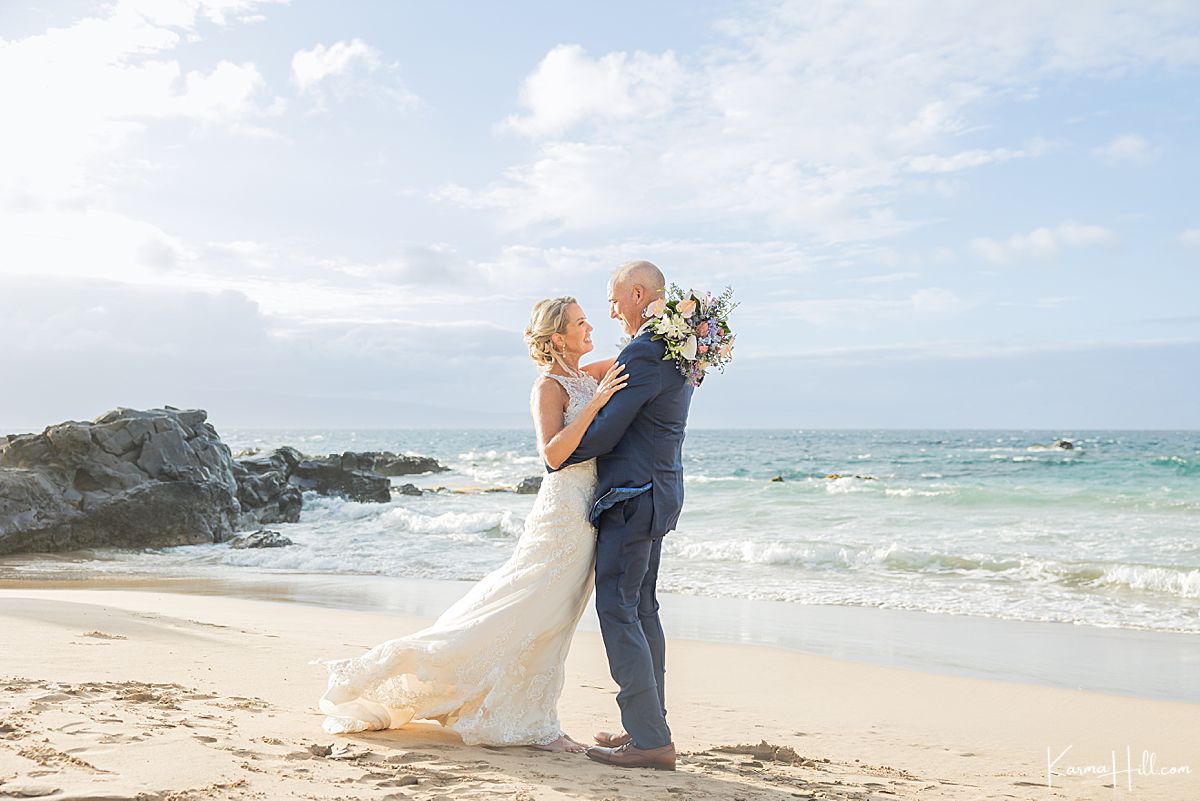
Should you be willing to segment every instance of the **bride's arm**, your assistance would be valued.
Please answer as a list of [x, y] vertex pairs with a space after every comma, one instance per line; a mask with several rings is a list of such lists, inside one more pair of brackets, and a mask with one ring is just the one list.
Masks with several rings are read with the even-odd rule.
[[616, 356], [611, 358], [597, 361], [583, 365], [581, 369], [597, 381], [601, 380], [606, 372], [612, 367], [616, 360]]
[[566, 405], [566, 392], [558, 382], [550, 378], [541, 378], [535, 387], [531, 400], [538, 450], [544, 462], [552, 469], [557, 470], [576, 448], [591, 422], [612, 396], [624, 386], [626, 379], [621, 365], [614, 365], [604, 375], [594, 396], [582, 408], [569, 425], [563, 427], [563, 418]]

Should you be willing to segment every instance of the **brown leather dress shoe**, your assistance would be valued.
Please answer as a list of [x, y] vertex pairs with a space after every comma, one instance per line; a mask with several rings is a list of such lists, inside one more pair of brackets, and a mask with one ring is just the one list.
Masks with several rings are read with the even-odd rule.
[[640, 749], [628, 744], [615, 748], [593, 746], [588, 748], [587, 755], [592, 760], [606, 764], [622, 767], [646, 767], [662, 770], [676, 770], [676, 752], [673, 742], [666, 745], [653, 749]]
[[622, 732], [616, 734], [605, 731], [595, 733], [594, 738], [597, 743], [602, 746], [612, 748], [623, 746], [631, 741], [631, 736], [627, 733]]

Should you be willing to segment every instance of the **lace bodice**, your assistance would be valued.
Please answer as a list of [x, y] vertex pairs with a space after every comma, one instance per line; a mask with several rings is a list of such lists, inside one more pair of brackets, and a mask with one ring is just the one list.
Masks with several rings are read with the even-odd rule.
[[556, 380], [566, 391], [568, 395], [568, 402], [564, 415], [564, 426], [570, 424], [584, 405], [593, 397], [598, 387], [598, 382], [589, 375], [585, 373], [578, 377], [572, 377], [555, 374], [544, 368], [541, 374]]

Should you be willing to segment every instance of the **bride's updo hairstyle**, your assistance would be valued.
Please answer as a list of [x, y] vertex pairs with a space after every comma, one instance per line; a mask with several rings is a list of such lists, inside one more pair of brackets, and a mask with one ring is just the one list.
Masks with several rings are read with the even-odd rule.
[[575, 372], [564, 363], [562, 356], [562, 351], [554, 347], [551, 338], [554, 333], [565, 333], [567, 325], [567, 308], [578, 301], [572, 297], [564, 296], [540, 300], [533, 307], [530, 322], [524, 333], [524, 339], [532, 359], [541, 368], [557, 363], [569, 373]]

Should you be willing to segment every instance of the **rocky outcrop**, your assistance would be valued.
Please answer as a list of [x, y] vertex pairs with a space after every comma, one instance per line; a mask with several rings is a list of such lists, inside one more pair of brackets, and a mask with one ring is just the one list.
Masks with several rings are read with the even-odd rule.
[[514, 490], [518, 494], [537, 494], [540, 489], [543, 480], [543, 476], [536, 476], [523, 479]]
[[7, 435], [0, 443], [0, 554], [27, 551], [58, 551], [98, 546], [145, 547], [219, 542], [227, 540], [236, 528], [241, 511], [231, 455], [202, 410], [182, 410], [169, 406], [143, 411], [119, 407], [89, 422], [69, 421], [48, 427], [40, 434]]
[[391, 498], [390, 480], [381, 474], [358, 469], [354, 453], [348, 453], [342, 456], [333, 455], [319, 459], [304, 459], [297, 464], [288, 477], [288, 483], [303, 490], [311, 490], [324, 495], [338, 495], [352, 500], [376, 502], [388, 502]]
[[239, 528], [281, 523], [293, 523], [298, 521], [302, 505], [302, 494], [300, 489], [289, 484], [288, 477], [294, 468], [304, 457], [296, 449], [285, 446], [264, 455], [235, 459], [233, 463], [234, 476], [238, 486], [238, 499], [242, 509], [239, 518]]
[[234, 461], [233, 470], [238, 489], [237, 495], [241, 510], [238, 519], [238, 528], [243, 529], [258, 525], [298, 522], [302, 505], [302, 494], [300, 489], [290, 485], [284, 475], [274, 470], [261, 473], [250, 472], [241, 461]]
[[1065, 450], [1076, 450], [1076, 445], [1071, 440], [1065, 439], [1059, 439], [1050, 444], [1035, 444], [1028, 447], [1027, 450], [1032, 451]]
[[249, 549], [283, 547], [293, 545], [292, 540], [276, 531], [263, 529], [236, 538], [231, 542], [229, 547], [233, 549]]
[[0, 553], [61, 551], [93, 547], [151, 547], [224, 542], [236, 531], [299, 520], [303, 491], [342, 496], [358, 501], [389, 502], [393, 493], [419, 496], [423, 491], [410, 483], [393, 488], [387, 476], [446, 471], [435, 459], [384, 452], [352, 452], [311, 459], [290, 446], [234, 460], [203, 411], [166, 407], [147, 410], [117, 408], [89, 422], [69, 421], [48, 427], [40, 434], [7, 435], [0, 439]]
[[259, 453], [246, 457], [239, 456], [235, 461], [249, 472], [259, 475], [274, 471], [281, 475], [285, 480], [298, 463], [308, 457], [301, 453], [295, 448], [288, 446], [282, 446], [266, 454]]
[[294, 522], [298, 519], [302, 491], [311, 491], [324, 495], [338, 495], [352, 500], [368, 502], [389, 502], [392, 490], [389, 478], [369, 469], [375, 463], [374, 454], [349, 452], [322, 457], [309, 457], [289, 446], [284, 446], [267, 453], [260, 453], [235, 461], [239, 484], [251, 505], [244, 515], [249, 524], [267, 524], [281, 522]]
[[[296, 522], [288, 516], [294, 503], [296, 516], [299, 511], [299, 492], [310, 491], [325, 495], [336, 495], [363, 502], [388, 502], [393, 492], [405, 495], [420, 495], [422, 491], [410, 483], [393, 488], [387, 476], [448, 471], [432, 458], [417, 456], [399, 456], [390, 452], [346, 452], [320, 457], [310, 457], [287, 445], [266, 453], [258, 453], [235, 462], [239, 485], [247, 488], [248, 499], [243, 499], [243, 504], [250, 503], [252, 510], [268, 510], [267, 515], [253, 517], [254, 524], [266, 524], [278, 522]], [[297, 493], [295, 500], [286, 495], [284, 487], [289, 487]], [[276, 517], [269, 516], [277, 506], [279, 511]], [[246, 512], [249, 518], [256, 512]]]
[[449, 470], [434, 459], [421, 456], [399, 455], [389, 451], [369, 451], [365, 452], [346, 452], [341, 455], [344, 464], [350, 457], [355, 460], [355, 469], [368, 472], [374, 472], [386, 476], [402, 476], [428, 473], [445, 472]]

